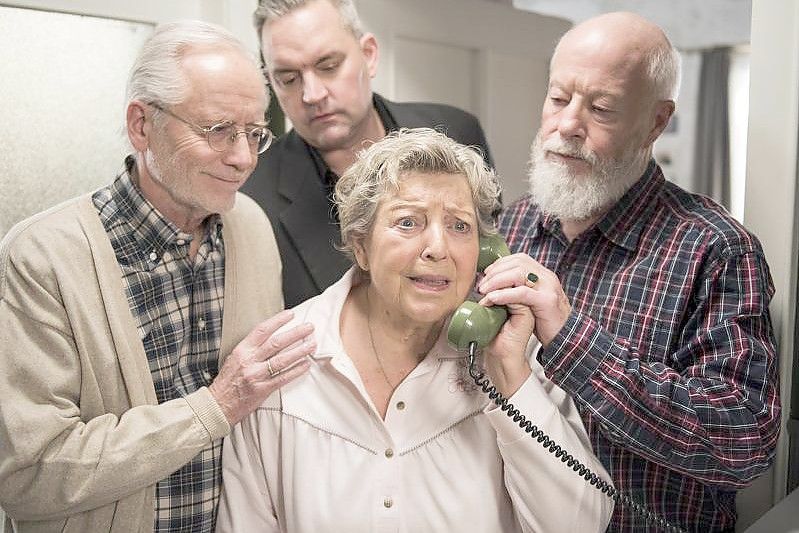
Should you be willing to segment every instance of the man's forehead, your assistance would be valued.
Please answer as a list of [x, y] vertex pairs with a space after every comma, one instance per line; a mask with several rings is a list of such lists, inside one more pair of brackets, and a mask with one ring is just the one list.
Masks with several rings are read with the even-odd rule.
[[572, 48], [565, 47], [553, 56], [550, 71], [550, 87], [554, 84], [567, 84], [584, 83], [588, 84], [600, 82], [610, 92], [615, 92], [629, 85], [645, 79], [645, 63], [641, 54], [634, 51], [626, 53], [613, 47], [589, 48], [578, 47]]
[[292, 55], [304, 52], [305, 56], [322, 56], [335, 49], [343, 50], [358, 45], [358, 40], [342, 19], [337, 9], [328, 2], [311, 2], [263, 25], [261, 36], [264, 55], [281, 61], [285, 55]]
[[272, 39], [270, 35], [265, 28], [263, 35], [263, 53], [264, 59], [270, 69], [283, 67], [288, 68], [306, 65], [312, 65], [327, 57], [348, 54], [359, 47], [359, 43], [349, 31], [335, 32], [329, 32], [313, 37], [288, 40], [278, 39]]

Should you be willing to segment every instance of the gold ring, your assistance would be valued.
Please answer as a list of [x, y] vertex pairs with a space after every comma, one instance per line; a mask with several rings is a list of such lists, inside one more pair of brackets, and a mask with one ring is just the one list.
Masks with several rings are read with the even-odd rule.
[[533, 288], [535, 284], [539, 279], [537, 275], [531, 272], [527, 275], [525, 282], [525, 285], [528, 287]]
[[266, 362], [268, 371], [271, 377], [275, 377], [280, 372], [278, 371], [274, 371], [271, 364], [271, 359], [267, 359]]

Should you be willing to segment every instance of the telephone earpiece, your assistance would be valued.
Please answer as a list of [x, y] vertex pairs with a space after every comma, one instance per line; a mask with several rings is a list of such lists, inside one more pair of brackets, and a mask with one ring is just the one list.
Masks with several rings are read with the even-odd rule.
[[[447, 334], [448, 342], [459, 351], [468, 352], [470, 342], [476, 342], [479, 349], [487, 346], [497, 334], [507, 318], [507, 309], [503, 306], [484, 307], [475, 302], [466, 300], [455, 312], [450, 322]], [[500, 257], [510, 255], [510, 251], [502, 238], [498, 235], [480, 237], [477, 269], [481, 272]]]

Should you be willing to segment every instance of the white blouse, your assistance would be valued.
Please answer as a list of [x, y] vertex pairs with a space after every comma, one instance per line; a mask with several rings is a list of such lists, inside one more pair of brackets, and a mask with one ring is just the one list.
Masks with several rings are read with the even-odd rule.
[[[581, 532], [604, 531], [614, 508], [612, 500], [591, 486], [525, 432], [477, 388], [467, 371], [465, 357], [448, 346], [445, 331], [429, 354], [394, 391], [384, 422], [373, 405], [354, 365], [344, 350], [339, 331], [340, 314], [346, 297], [358, 278], [352, 269], [324, 293], [296, 307], [293, 323], [313, 322], [318, 347], [308, 374], [283, 387], [234, 428], [223, 447], [223, 492], [218, 513], [217, 532], [371, 532]], [[570, 397], [546, 378], [540, 365], [531, 357], [533, 374], [510, 399], [521, 412], [572, 455], [609, 483], [609, 476], [592, 452], [582, 421]]]

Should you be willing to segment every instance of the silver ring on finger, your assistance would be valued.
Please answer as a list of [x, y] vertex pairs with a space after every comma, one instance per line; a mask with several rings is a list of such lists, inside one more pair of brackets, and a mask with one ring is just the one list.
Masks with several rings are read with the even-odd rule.
[[273, 377], [277, 376], [280, 372], [279, 370], [277, 371], [274, 370], [271, 364], [271, 359], [267, 359], [266, 361], [267, 369], [271, 377]]

